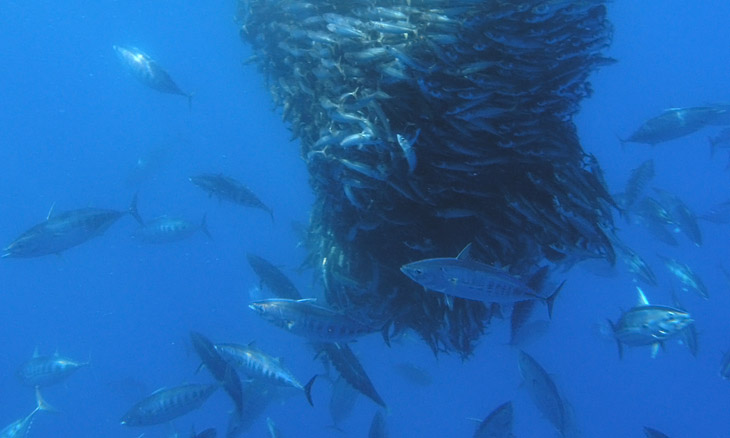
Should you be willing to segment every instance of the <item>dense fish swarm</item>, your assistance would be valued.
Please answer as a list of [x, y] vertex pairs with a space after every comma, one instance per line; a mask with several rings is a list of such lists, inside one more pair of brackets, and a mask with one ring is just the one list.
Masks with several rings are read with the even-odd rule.
[[361, 320], [382, 324], [392, 334], [409, 327], [417, 331], [435, 351], [455, 351], [468, 356], [491, 316], [491, 307], [476, 301], [446, 299], [443, 295], [426, 291], [399, 272], [400, 265], [425, 258], [453, 256], [471, 241], [474, 255], [482, 263], [508, 267], [510, 274], [527, 279], [543, 266], [563, 269], [585, 258], [604, 258], [613, 263], [611, 201], [594, 158], [583, 152], [572, 120], [582, 99], [592, 93], [587, 78], [592, 71], [613, 61], [601, 53], [610, 44], [612, 31], [603, 1], [410, 0], [334, 0], [309, 3], [301, 0], [249, 0], [238, 4], [242, 39], [252, 46], [256, 65], [263, 74], [272, 97], [302, 149], [316, 197], [308, 237], [311, 260], [321, 271], [328, 304]]

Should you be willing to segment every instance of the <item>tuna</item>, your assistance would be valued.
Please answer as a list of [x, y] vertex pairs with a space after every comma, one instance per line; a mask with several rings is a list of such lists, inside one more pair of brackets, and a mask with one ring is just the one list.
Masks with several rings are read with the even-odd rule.
[[218, 344], [214, 346], [217, 353], [230, 365], [241, 370], [251, 378], [258, 379], [271, 384], [292, 387], [303, 391], [310, 405], [313, 405], [311, 394], [311, 388], [317, 376], [312, 377], [308, 383], [303, 386], [293, 374], [293, 373], [284, 367], [279, 359], [271, 356], [257, 349], [251, 343], [247, 346], [235, 344]]
[[184, 415], [198, 408], [218, 389], [219, 385], [199, 384], [188, 384], [170, 388], [161, 388], [136, 404], [122, 417], [121, 424], [129, 426], [147, 426], [165, 423]]
[[313, 342], [348, 342], [366, 334], [376, 331], [376, 329], [345, 314], [316, 304], [314, 299], [291, 300], [287, 299], [270, 299], [249, 303], [249, 308], [255, 311], [263, 318], [271, 323], [288, 331], [293, 334], [304, 337]]
[[299, 292], [292, 282], [286, 276], [280, 269], [265, 259], [252, 253], [247, 253], [247, 259], [249, 264], [259, 278], [262, 286], [266, 286], [274, 295], [277, 298], [283, 298], [297, 300], [302, 298]]
[[205, 336], [197, 332], [192, 331], [190, 334], [192, 343], [195, 350], [201, 360], [201, 367], [204, 366], [223, 387], [234, 403], [236, 412], [240, 414], [243, 410], [243, 391], [240, 379], [233, 366], [229, 365], [225, 359], [220, 355], [212, 342]]
[[621, 142], [628, 142], [643, 143], [652, 145], [676, 139], [693, 133], [712, 123], [717, 119], [724, 115], [728, 110], [723, 107], [710, 106], [706, 107], [672, 108], [665, 110], [662, 114], [647, 121], [642, 125], [632, 134]]
[[372, 382], [360, 362], [347, 344], [337, 343], [324, 343], [319, 346], [320, 350], [328, 357], [335, 368], [346, 381], [354, 388], [384, 408], [386, 408], [386, 404], [376, 390]]
[[401, 267], [401, 271], [411, 279], [430, 290], [461, 298], [489, 303], [512, 304], [527, 300], [541, 300], [546, 302], [549, 314], [552, 314], [553, 303], [561, 288], [562, 284], [549, 297], [543, 297], [540, 290], [542, 283], [547, 272], [543, 269], [533, 276], [527, 283], [503, 270], [485, 264], [471, 258], [469, 254], [471, 243], [455, 258], [444, 258], [426, 259], [406, 264]]
[[690, 314], [685, 311], [673, 307], [658, 305], [651, 305], [641, 289], [637, 287], [639, 301], [636, 306], [623, 313], [616, 324], [609, 320], [618, 347], [619, 357], [623, 358], [623, 345], [634, 346], [652, 346], [652, 357], [656, 356], [659, 348], [667, 340], [679, 336], [682, 331], [693, 322]]
[[197, 232], [202, 231], [208, 238], [212, 240], [212, 236], [208, 231], [205, 214], [199, 224], [195, 224], [185, 219], [163, 215], [145, 223], [140, 229], [135, 232], [135, 237], [139, 238], [142, 242], [154, 244], [162, 244], [174, 242], [186, 239]]
[[368, 438], [387, 438], [388, 436], [387, 426], [384, 415], [380, 409], [374, 415], [370, 426], [368, 434]]
[[38, 412], [45, 411], [53, 411], [54, 409], [44, 401], [38, 389], [36, 389], [36, 396], [37, 406], [30, 414], [11, 423], [5, 427], [0, 432], [0, 438], [26, 438], [31, 427], [35, 416]]
[[474, 438], [515, 438], [512, 433], [513, 427], [513, 406], [511, 400], [495, 408], [480, 424], [474, 434]]
[[64, 381], [79, 369], [88, 366], [89, 362], [79, 362], [56, 354], [49, 356], [41, 356], [35, 351], [33, 358], [26, 362], [18, 369], [17, 374], [22, 384], [26, 386], [35, 387], [48, 387]]
[[273, 211], [267, 206], [249, 189], [237, 180], [221, 174], [200, 174], [202, 175], [193, 176], [189, 178], [191, 182], [209, 194], [209, 196], [215, 196], [220, 199], [244, 206], [260, 209], [266, 211], [271, 217], [273, 222]]
[[145, 85], [159, 92], [184, 96], [188, 99], [188, 105], [191, 106], [192, 97], [192, 93], [187, 93], [181, 90], [171, 77], [168, 72], [164, 69], [152, 58], [137, 48], [131, 47], [123, 47], [114, 45], [113, 48], [127, 69], [131, 72], [133, 76]]
[[569, 429], [569, 415], [563, 400], [559, 393], [558, 389], [551, 377], [537, 361], [525, 352], [519, 351], [519, 368], [525, 387], [537, 408], [555, 428], [563, 437]]
[[32, 227], [23, 233], [4, 249], [1, 257], [28, 258], [60, 253], [68, 249], [79, 245], [103, 233], [123, 216], [130, 213], [141, 225], [142, 221], [137, 211], [137, 199], [136, 194], [127, 211], [87, 208], [68, 211], [53, 215], [52, 210], [45, 221]]

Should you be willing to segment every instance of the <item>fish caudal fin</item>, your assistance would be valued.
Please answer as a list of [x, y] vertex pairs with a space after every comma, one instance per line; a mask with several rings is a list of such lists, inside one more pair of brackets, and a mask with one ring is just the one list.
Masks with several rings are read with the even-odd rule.
[[52, 412], [60, 412], [47, 402], [45, 400], [42, 395], [40, 391], [40, 387], [36, 386], [35, 389], [35, 393], [37, 406], [35, 412], [41, 411]]
[[547, 305], [548, 313], [550, 320], [552, 317], [553, 309], [555, 300], [559, 294], [565, 283], [565, 279], [555, 290], [549, 297], [545, 299], [546, 305]]
[[135, 193], [129, 207], [128, 208], [128, 213], [133, 216], [138, 223], [143, 226], [144, 226], [144, 222], [140, 215], [139, 215], [137, 207], [138, 199], [138, 193]]
[[305, 397], [306, 395], [307, 400], [311, 406], [315, 406], [313, 404], [311, 393], [311, 389], [313, 385], [314, 382], [318, 376], [319, 375], [315, 374], [304, 387]]
[[617, 343], [618, 352], [619, 356], [619, 360], [623, 358], [623, 349], [621, 341], [615, 336], [616, 327], [614, 323], [609, 318], [608, 321], [610, 327], [613, 335], [614, 333], [614, 337]]
[[212, 241], [214, 240], [208, 229], [207, 225], [206, 214], [204, 214], [201, 221], [200, 227], [201, 231], [205, 234], [208, 239]]

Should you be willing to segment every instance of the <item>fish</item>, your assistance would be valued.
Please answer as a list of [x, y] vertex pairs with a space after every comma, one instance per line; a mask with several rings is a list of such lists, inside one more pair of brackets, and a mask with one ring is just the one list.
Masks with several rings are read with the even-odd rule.
[[374, 415], [372, 420], [370, 426], [368, 434], [368, 438], [387, 438], [388, 436], [387, 426], [384, 415], [380, 409]]
[[155, 60], [137, 48], [113, 45], [113, 48], [125, 66], [133, 75], [137, 79], [145, 85], [159, 92], [184, 96], [188, 101], [188, 105], [191, 106], [193, 94], [182, 91], [179, 87], [173, 80], [167, 71], [160, 66]]
[[677, 277], [682, 285], [682, 289], [686, 291], [692, 291], [701, 297], [706, 300], [709, 299], [709, 293], [704, 283], [698, 275], [687, 265], [672, 258], [660, 256], [668, 270]]
[[433, 379], [427, 370], [417, 365], [407, 362], [403, 362], [394, 365], [394, 369], [402, 378], [415, 385], [423, 387], [429, 386], [433, 383]]
[[247, 253], [247, 260], [249, 264], [259, 278], [262, 286], [266, 286], [273, 293], [276, 298], [283, 298], [297, 300], [303, 298], [289, 278], [277, 267], [265, 259], [252, 253]]
[[302, 385], [294, 375], [294, 374], [282, 365], [280, 359], [269, 355], [258, 349], [251, 343], [246, 346], [235, 344], [226, 343], [224, 344], [216, 344], [214, 348], [223, 359], [230, 365], [241, 370], [251, 378], [260, 380], [271, 384], [291, 387], [303, 391], [309, 403], [313, 406], [311, 391], [312, 386], [317, 376], [312, 377], [306, 385]]
[[403, 265], [400, 270], [407, 276], [427, 289], [457, 297], [489, 303], [512, 304], [520, 301], [531, 300], [542, 300], [548, 305], [548, 313], [552, 315], [553, 304], [561, 288], [562, 284], [548, 297], [541, 296], [539, 289], [547, 272], [543, 268], [527, 283], [503, 270], [485, 264], [472, 259], [469, 253], [472, 244], [468, 244], [456, 258], [437, 258], [420, 260]]
[[216, 438], [217, 436], [217, 432], [215, 428], [209, 428], [197, 433], [196, 434], [195, 429], [193, 429], [191, 434], [191, 438]]
[[647, 438], [669, 438], [668, 435], [664, 434], [664, 433], [652, 428], [644, 426], [644, 432]]
[[59, 254], [66, 250], [79, 245], [103, 233], [123, 216], [130, 214], [142, 225], [143, 222], [137, 211], [137, 196], [135, 195], [129, 208], [125, 211], [91, 208], [87, 208], [72, 210], [55, 214], [51, 211], [46, 220], [30, 228], [5, 247], [0, 257], [25, 258], [38, 257], [53, 254]]
[[723, 356], [720, 366], [719, 374], [722, 379], [726, 380], [730, 380], [730, 349]]
[[[698, 351], [698, 335], [696, 326], [694, 322], [685, 327], [680, 334], [681, 342], [687, 346], [692, 356], [697, 357]], [[677, 295], [674, 290], [671, 291], [673, 306], [679, 310], [686, 311], [686, 310], [679, 300]]]
[[628, 271], [640, 280], [651, 286], [657, 286], [658, 284], [657, 279], [653, 271], [647, 263], [632, 249], [629, 246], [622, 243], [614, 243], [614, 246], [618, 247], [623, 254], [622, 260], [624, 261]]
[[58, 353], [48, 356], [40, 356], [36, 349], [32, 358], [20, 366], [17, 372], [17, 375], [23, 385], [31, 387], [41, 388], [51, 386], [62, 382], [79, 369], [84, 367], [89, 366], [89, 362], [79, 362], [69, 358], [60, 356]]
[[200, 333], [193, 331], [190, 332], [191, 341], [196, 352], [201, 360], [201, 367], [204, 366], [223, 387], [234, 403], [236, 412], [240, 414], [243, 410], [243, 391], [241, 381], [233, 366], [228, 363], [225, 359], [218, 351], [213, 343], [206, 337]]
[[666, 340], [676, 337], [688, 326], [694, 322], [691, 316], [688, 312], [673, 307], [650, 304], [642, 289], [637, 286], [638, 298], [638, 304], [622, 314], [617, 322], [608, 320], [618, 347], [619, 357], [623, 358], [623, 345], [634, 346], [644, 346], [648, 345], [652, 347], [651, 357], [656, 357], [659, 347], [663, 345]]
[[730, 224], [730, 200], [718, 204], [714, 206], [708, 211], [702, 215], [698, 216], [698, 218], [706, 221], [718, 224]]
[[316, 347], [328, 357], [334, 367], [347, 382], [355, 389], [382, 407], [386, 409], [386, 404], [376, 390], [373, 384], [362, 365], [348, 345], [343, 343], [323, 343]]
[[267, 426], [267, 430], [269, 433], [269, 438], [280, 438], [281, 434], [278, 428], [273, 420], [269, 417], [267, 417], [266, 422]]
[[0, 430], [0, 438], [26, 438], [31, 427], [36, 414], [42, 411], [55, 411], [55, 409], [46, 403], [42, 397], [38, 388], [36, 388], [36, 400], [37, 406], [30, 414], [11, 423]]
[[176, 387], [159, 389], [140, 401], [127, 411], [121, 420], [121, 424], [133, 427], [154, 425], [168, 422], [176, 418], [184, 415], [202, 406], [209, 397], [219, 388], [219, 384], [186, 384]]
[[332, 392], [328, 406], [329, 413], [333, 423], [332, 427], [337, 430], [341, 430], [339, 426], [353, 411], [357, 398], [360, 393], [356, 390], [340, 374], [332, 385]]
[[249, 189], [237, 180], [221, 174], [201, 174], [188, 178], [192, 183], [205, 191], [211, 196], [215, 196], [220, 199], [244, 206], [260, 209], [266, 211], [271, 217], [273, 222], [273, 211], [267, 206]]
[[566, 411], [566, 407], [557, 387], [551, 377], [539, 363], [532, 357], [523, 351], [520, 351], [518, 360], [519, 370], [524, 382], [524, 386], [538, 409], [562, 436], [568, 429], [569, 414]]
[[629, 142], [649, 144], [653, 146], [657, 144], [672, 140], [691, 134], [712, 123], [714, 119], [720, 118], [723, 114], [727, 112], [725, 108], [713, 106], [703, 107], [673, 108], [665, 110], [662, 114], [648, 120], [627, 138], [620, 141], [623, 143]]
[[721, 131], [714, 137], [708, 137], [708, 142], [710, 146], [711, 151], [711, 156], [714, 156], [715, 151], [718, 147], [725, 148], [730, 148], [730, 128], [726, 128]]
[[204, 214], [199, 224], [195, 224], [185, 219], [164, 215], [147, 222], [135, 232], [135, 236], [144, 243], [158, 244], [162, 244], [174, 242], [186, 239], [195, 233], [201, 231], [212, 241], [212, 237], [207, 227], [206, 217]]
[[622, 208], [627, 210], [631, 209], [645, 191], [651, 181], [655, 175], [655, 168], [653, 158], [645, 161], [639, 166], [632, 170], [624, 191], [621, 206]]
[[510, 345], [517, 345], [516, 343], [520, 338], [520, 331], [526, 324], [532, 314], [536, 300], [526, 300], [524, 301], [520, 301], [514, 304], [510, 320]]
[[356, 320], [344, 313], [317, 305], [314, 299], [293, 300], [289, 299], [268, 299], [250, 303], [249, 308], [254, 311], [267, 321], [296, 335], [305, 337], [311, 341], [320, 342], [348, 342], [377, 330], [373, 327]]
[[475, 438], [514, 438], [513, 432], [513, 406], [511, 400], [500, 405], [491, 412], [479, 425], [473, 436]]
[[653, 189], [661, 198], [663, 205], [666, 205], [674, 221], [682, 232], [698, 247], [702, 245], [702, 236], [701, 231], [697, 222], [697, 217], [681, 199], [675, 194], [656, 188]]

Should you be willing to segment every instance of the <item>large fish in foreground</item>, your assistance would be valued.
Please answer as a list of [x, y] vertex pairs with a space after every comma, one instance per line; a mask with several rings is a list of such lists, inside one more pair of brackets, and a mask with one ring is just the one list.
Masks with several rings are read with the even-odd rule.
[[68, 249], [81, 244], [101, 234], [123, 216], [130, 214], [141, 224], [143, 223], [137, 211], [137, 197], [135, 196], [129, 208], [125, 211], [91, 208], [78, 209], [55, 214], [50, 213], [46, 221], [32, 227], [23, 233], [4, 249], [1, 257], [13, 257], [18, 258], [37, 257], [52, 254], [59, 254]]
[[153, 393], [136, 404], [121, 418], [121, 424], [131, 426], [147, 426], [165, 423], [190, 412], [198, 408], [218, 389], [219, 385], [193, 384], [189, 384], [171, 388], [163, 388]]
[[137, 48], [131, 47], [123, 47], [114, 45], [113, 48], [121, 60], [137, 79], [147, 86], [159, 92], [179, 95], [187, 97], [190, 106], [193, 94], [182, 91], [167, 72], [152, 58]]
[[665, 341], [681, 334], [686, 327], [694, 322], [688, 312], [673, 307], [657, 305], [651, 305], [641, 289], [637, 287], [639, 298], [638, 305], [623, 313], [616, 324], [609, 320], [618, 347], [619, 357], [623, 357], [623, 345], [636, 346], [652, 346], [652, 357], [656, 356], [659, 348]]
[[527, 283], [503, 270], [477, 261], [470, 257], [469, 252], [472, 244], [468, 244], [456, 258], [438, 258], [419, 260], [402, 266], [401, 271], [411, 279], [430, 290], [457, 297], [489, 303], [510, 304], [528, 300], [540, 300], [545, 301], [548, 307], [548, 312], [551, 316], [554, 301], [559, 292], [562, 284], [548, 297], [542, 296], [540, 290], [547, 272], [545, 268], [540, 269]]
[[302, 336], [313, 342], [348, 342], [366, 334], [376, 331], [376, 329], [366, 324], [356, 320], [341, 312], [317, 305], [314, 299], [293, 300], [289, 299], [268, 299], [250, 303], [248, 307], [256, 312], [267, 321], [288, 331], [293, 334]]
[[191, 182], [205, 191], [211, 196], [215, 196], [220, 199], [248, 207], [257, 208], [266, 211], [270, 215], [273, 221], [273, 211], [267, 206], [249, 189], [245, 185], [234, 179], [220, 174], [200, 174], [202, 175], [193, 176], [189, 178]]

